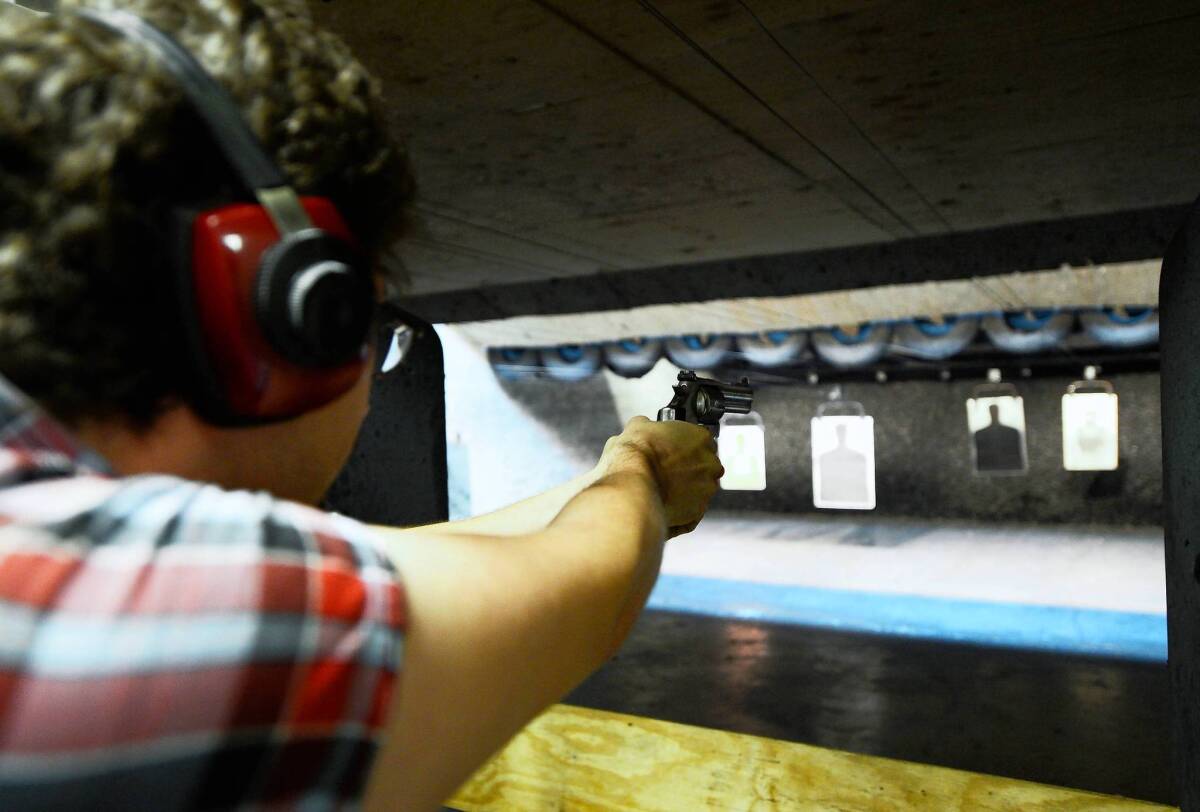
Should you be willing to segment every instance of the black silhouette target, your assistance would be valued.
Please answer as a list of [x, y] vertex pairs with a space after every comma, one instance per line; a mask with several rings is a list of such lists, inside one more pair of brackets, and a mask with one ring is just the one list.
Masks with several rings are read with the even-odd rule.
[[1021, 475], [1028, 471], [1026, 439], [1026, 425], [1022, 397], [1008, 395], [1003, 396], [970, 398], [967, 402], [968, 426], [970, 432], [974, 467], [977, 474], [988, 476]]

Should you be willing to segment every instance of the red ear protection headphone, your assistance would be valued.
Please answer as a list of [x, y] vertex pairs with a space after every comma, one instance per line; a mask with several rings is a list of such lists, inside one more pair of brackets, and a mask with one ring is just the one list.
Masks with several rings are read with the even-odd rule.
[[347, 226], [329, 199], [299, 196], [256, 138], [229, 93], [172, 37], [130, 12], [78, 9], [75, 13], [112, 32], [143, 46], [173, 75], [248, 195], [247, 201], [184, 216], [178, 237], [173, 286], [189, 345], [193, 389], [188, 394], [193, 406], [207, 420], [222, 425], [247, 425], [285, 419], [325, 405], [353, 387], [365, 370], [376, 293], [369, 267], [357, 251]]

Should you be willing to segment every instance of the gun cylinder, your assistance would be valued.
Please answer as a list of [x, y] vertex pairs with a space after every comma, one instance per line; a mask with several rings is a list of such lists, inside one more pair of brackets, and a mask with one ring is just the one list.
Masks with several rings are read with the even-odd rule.
[[753, 400], [753, 390], [748, 387], [732, 386], [724, 386], [722, 392], [725, 414], [747, 414], [752, 410]]

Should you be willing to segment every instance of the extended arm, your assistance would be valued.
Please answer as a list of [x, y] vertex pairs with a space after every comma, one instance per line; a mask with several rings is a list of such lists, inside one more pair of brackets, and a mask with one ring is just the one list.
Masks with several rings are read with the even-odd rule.
[[[623, 434], [609, 440], [599, 461], [593, 469], [547, 491], [493, 512], [463, 520], [408, 529], [403, 531], [426, 537], [433, 535], [481, 535], [504, 537], [533, 533], [546, 528], [569, 502], [584, 490], [603, 478], [624, 456], [622, 445]], [[689, 523], [681, 526], [672, 525], [671, 536], [690, 531], [696, 524]], [[630, 425], [645, 425], [650, 422], [644, 418], [636, 418]]]
[[604, 476], [604, 469], [600, 464], [589, 471], [550, 490], [490, 513], [459, 521], [414, 528], [404, 531], [422, 536], [451, 534], [466, 535], [512, 536], [536, 532], [545, 528], [573, 498]]
[[624, 448], [606, 448], [609, 465], [600, 479], [571, 498], [544, 529], [496, 544], [494, 536], [446, 534], [431, 535], [379, 529], [404, 580], [408, 601], [408, 626], [402, 675], [387, 724], [388, 742], [377, 761], [366, 801], [372, 809], [432, 809], [539, 712], [569, 691], [614, 652], [643, 606], [656, 578], [668, 526], [697, 522], [715, 490], [720, 471], [707, 431], [685, 424], [651, 424], [643, 420], [626, 429]]
[[373, 809], [433, 809], [511, 736], [595, 669], [617, 645], [617, 635], [630, 624], [622, 619], [640, 610], [629, 605], [654, 582], [665, 534], [664, 512], [651, 477], [632, 471], [610, 476], [580, 493], [544, 531], [498, 544], [490, 537], [447, 535], [434, 538], [384, 531], [389, 550], [404, 577], [409, 603], [409, 632], [406, 642], [403, 675], [387, 727], [390, 740], [377, 762], [367, 801]]

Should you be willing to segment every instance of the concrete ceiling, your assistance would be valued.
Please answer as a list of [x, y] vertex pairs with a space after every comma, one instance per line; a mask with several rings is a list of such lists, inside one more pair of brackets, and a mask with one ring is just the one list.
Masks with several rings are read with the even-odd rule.
[[314, 4], [319, 19], [343, 36], [382, 80], [396, 132], [409, 142], [420, 185], [419, 227], [401, 249], [417, 295], [928, 237], [1015, 224], [1180, 204], [1200, 193], [1200, 48], [1200, 9], [1193, 0], [1062, 0], [1054, 3], [1008, 0], [869, 2], [865, 0], [472, 0], [469, 4], [418, 0], [336, 0]]

